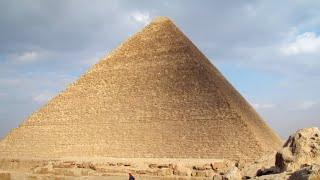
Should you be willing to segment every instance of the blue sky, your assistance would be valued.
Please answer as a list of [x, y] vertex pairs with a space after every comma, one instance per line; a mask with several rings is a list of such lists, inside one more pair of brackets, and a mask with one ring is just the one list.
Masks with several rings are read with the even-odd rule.
[[51, 1], [29, 0], [2, 0], [0, 6], [0, 137], [2, 137], [15, 127], [69, 84], [76, 79], [102, 57], [116, 47], [123, 41], [141, 29], [156, 16], [169, 16], [180, 28], [199, 48], [253, 106], [270, 126], [284, 138], [298, 129], [303, 127], [320, 126], [320, 59], [320, 1], [296, 0], [285, 0], [281, 1], [271, 0], [254, 1], [250, 0], [227, 1], [184, 1], [180, 0], [146, 1], [134, 1], [62, 0]]

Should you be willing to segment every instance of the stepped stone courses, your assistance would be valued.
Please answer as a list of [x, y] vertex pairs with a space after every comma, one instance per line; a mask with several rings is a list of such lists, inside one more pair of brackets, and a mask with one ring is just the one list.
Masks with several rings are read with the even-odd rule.
[[0, 144], [0, 156], [13, 157], [23, 157], [54, 158], [73, 156], [91, 157], [95, 156], [133, 158], [143, 157], [160, 158], [218, 158], [250, 160], [259, 158], [262, 154], [276, 150], [281, 144], [281, 140], [265, 123], [246, 101], [182, 32], [167, 18], [158, 18], [140, 32], [130, 38], [108, 56], [95, 65], [85, 74], [38, 111], [30, 116], [26, 121], [3, 139]]

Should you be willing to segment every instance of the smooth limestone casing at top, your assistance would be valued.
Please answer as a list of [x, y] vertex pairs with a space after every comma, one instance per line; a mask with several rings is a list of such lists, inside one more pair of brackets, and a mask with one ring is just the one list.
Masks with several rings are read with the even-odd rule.
[[75, 82], [32, 115], [17, 128], [12, 130], [0, 143], [0, 157], [7, 157], [50, 158], [73, 157], [108, 157], [131, 158], [207, 158], [252, 160], [258, 158], [264, 153], [273, 151], [280, 147], [282, 141], [266, 124], [249, 104], [184, 34], [168, 18], [160, 17], [153, 21], [140, 32], [131, 37], [110, 54], [95, 65]]

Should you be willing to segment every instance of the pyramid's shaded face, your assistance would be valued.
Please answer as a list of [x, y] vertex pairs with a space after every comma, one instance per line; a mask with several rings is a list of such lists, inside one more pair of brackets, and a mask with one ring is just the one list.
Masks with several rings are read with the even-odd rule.
[[44, 157], [88, 156], [123, 157], [219, 158], [240, 159], [253, 159], [259, 157], [263, 152], [276, 150], [281, 143], [279, 139], [250, 106], [196, 47], [183, 34], [168, 18], [159, 18], [128, 40], [104, 59], [97, 64], [79, 79], [37, 112], [32, 115], [23, 125], [12, 131], [0, 144], [0, 155], [11, 156]]

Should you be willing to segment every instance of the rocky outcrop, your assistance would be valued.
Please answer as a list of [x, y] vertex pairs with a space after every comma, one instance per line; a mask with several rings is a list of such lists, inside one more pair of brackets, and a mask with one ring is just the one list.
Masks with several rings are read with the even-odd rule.
[[294, 171], [306, 166], [316, 163], [320, 164], [320, 132], [319, 128], [316, 127], [312, 128], [308, 128], [297, 131], [294, 135], [290, 136], [286, 143], [284, 145], [281, 151], [276, 154], [276, 160], [275, 164], [277, 168], [278, 168], [282, 171]]
[[290, 176], [289, 180], [319, 180], [320, 178], [320, 165], [314, 164], [315, 165], [310, 165], [306, 167], [300, 169], [296, 171]]
[[281, 150], [276, 153], [275, 158], [275, 165], [271, 167], [267, 168], [260, 168], [256, 174], [255, 179], [278, 179], [301, 180], [320, 180], [320, 130], [316, 127], [308, 128], [302, 129], [298, 131], [294, 134], [290, 136], [283, 146]]

